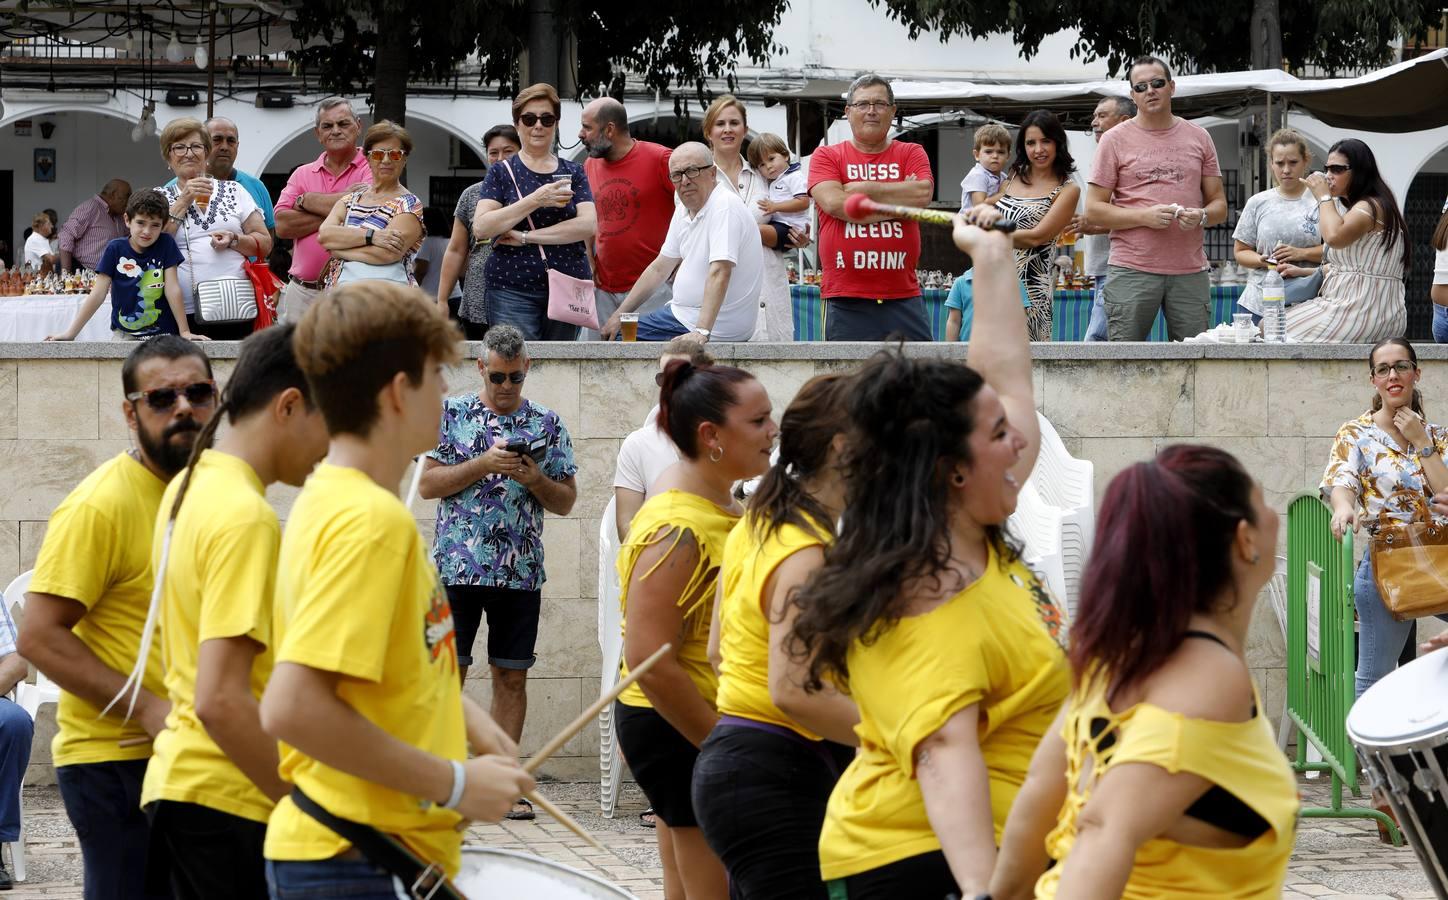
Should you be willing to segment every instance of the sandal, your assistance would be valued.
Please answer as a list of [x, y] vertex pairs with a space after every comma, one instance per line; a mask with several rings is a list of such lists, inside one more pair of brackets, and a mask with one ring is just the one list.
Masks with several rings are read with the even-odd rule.
[[505, 819], [517, 821], [526, 821], [535, 819], [535, 814], [534, 809], [530, 801], [525, 798], [519, 798], [514, 804], [512, 809], [505, 815]]
[[656, 814], [651, 806], [639, 815], [640, 824], [644, 827], [652, 829], [656, 827]]

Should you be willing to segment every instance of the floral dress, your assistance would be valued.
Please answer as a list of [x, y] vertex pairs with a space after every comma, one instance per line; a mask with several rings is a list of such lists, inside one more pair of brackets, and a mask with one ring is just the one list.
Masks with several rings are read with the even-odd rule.
[[[1029, 339], [1033, 341], [1050, 341], [1052, 333], [1052, 309], [1054, 297], [1054, 278], [1052, 268], [1052, 251], [1055, 244], [1054, 239], [1036, 247], [1014, 249], [1018, 277], [1025, 286], [1030, 303], [1026, 310]], [[1006, 194], [997, 201], [997, 209], [1005, 216], [1015, 220], [1019, 229], [1029, 229], [1038, 226], [1050, 211], [1056, 198], [1065, 186], [1065, 181], [1047, 196], [1036, 198], [1022, 198]]]
[[[1371, 411], [1343, 424], [1338, 431], [1320, 487], [1323, 500], [1329, 503], [1332, 490], [1337, 487], [1346, 488], [1355, 495], [1364, 514], [1364, 525], [1371, 534], [1382, 524], [1422, 522], [1426, 519], [1427, 499], [1431, 492], [1422, 464], [1412, 449], [1399, 447], [1396, 441], [1373, 421]], [[1448, 427], [1427, 423], [1426, 431], [1440, 455], [1448, 453]], [[1448, 518], [1434, 514], [1433, 519], [1437, 524], [1448, 524]]]

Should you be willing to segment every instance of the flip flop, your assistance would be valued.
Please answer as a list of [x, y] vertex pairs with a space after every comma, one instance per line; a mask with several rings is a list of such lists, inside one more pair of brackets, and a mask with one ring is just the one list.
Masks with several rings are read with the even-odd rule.
[[644, 827], [652, 829], [656, 827], [655, 818], [656, 820], [656, 814], [652, 806], [639, 815], [640, 824]]
[[520, 798], [514, 803], [514, 808], [505, 815], [505, 819], [520, 821], [535, 820], [535, 814], [534, 809], [530, 801], [525, 798]]

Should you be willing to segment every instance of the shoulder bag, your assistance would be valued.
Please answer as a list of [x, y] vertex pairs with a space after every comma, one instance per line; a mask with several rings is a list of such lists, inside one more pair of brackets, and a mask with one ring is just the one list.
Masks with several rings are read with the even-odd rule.
[[1384, 605], [1396, 621], [1403, 621], [1448, 612], [1448, 526], [1436, 525], [1424, 498], [1427, 522], [1383, 522], [1371, 538], [1370, 550], [1374, 580]]
[[[555, 270], [550, 266], [542, 244], [537, 245], [547, 271], [548, 283], [548, 318], [596, 331], [599, 327], [595, 302], [595, 286], [592, 280], [577, 278]], [[504, 162], [504, 167], [513, 183], [520, 200], [523, 196], [509, 159]], [[528, 220], [530, 228], [537, 229], [529, 215]]]
[[194, 313], [199, 323], [210, 325], [225, 325], [253, 323], [259, 317], [256, 291], [252, 281], [245, 277], [217, 278], [196, 282], [189, 238], [189, 221], [183, 218], [182, 229], [186, 242], [186, 260], [191, 276]]

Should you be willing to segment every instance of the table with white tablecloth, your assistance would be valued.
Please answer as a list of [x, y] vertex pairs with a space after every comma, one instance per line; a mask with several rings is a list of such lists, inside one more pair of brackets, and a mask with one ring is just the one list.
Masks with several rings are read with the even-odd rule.
[[[70, 325], [88, 295], [82, 294], [64, 294], [60, 295], [28, 295], [0, 298], [0, 342], [39, 342], [47, 336], [64, 332]], [[111, 313], [110, 302], [107, 297], [77, 335], [77, 341], [107, 341], [111, 339], [110, 317]]]

